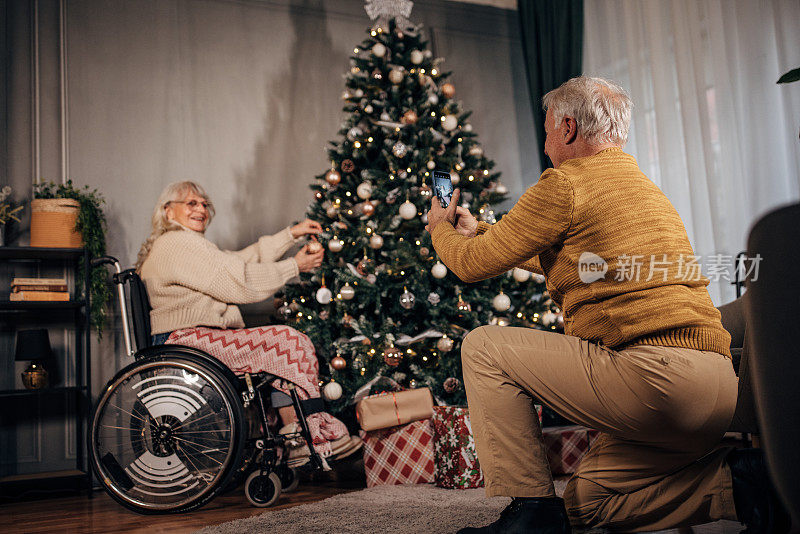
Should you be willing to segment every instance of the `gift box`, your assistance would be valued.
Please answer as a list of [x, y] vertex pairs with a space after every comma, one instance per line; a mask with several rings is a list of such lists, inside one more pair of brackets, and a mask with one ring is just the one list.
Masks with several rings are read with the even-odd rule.
[[438, 487], [463, 489], [483, 487], [483, 476], [478, 462], [468, 409], [464, 407], [444, 406], [435, 406], [433, 410], [432, 420], [434, 431], [435, 482]]
[[430, 391], [427, 387], [408, 390], [389, 392], [368, 396], [359, 401], [356, 406], [356, 415], [362, 430], [369, 431], [397, 426], [420, 420], [430, 419], [432, 415], [433, 399]]
[[549, 427], [543, 428], [543, 439], [547, 453], [549, 464], [553, 475], [562, 475], [574, 473], [582, 458], [599, 436], [599, 431], [576, 425], [571, 426]]
[[379, 485], [417, 484], [431, 483], [434, 479], [433, 431], [430, 418], [396, 427], [361, 433], [364, 443], [364, 462], [366, 474], [367, 488]]

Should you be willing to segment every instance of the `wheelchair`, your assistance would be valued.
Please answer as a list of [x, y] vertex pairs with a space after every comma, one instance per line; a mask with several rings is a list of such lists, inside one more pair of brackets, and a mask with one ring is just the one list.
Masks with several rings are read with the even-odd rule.
[[99, 396], [88, 431], [91, 465], [105, 491], [120, 504], [136, 512], [145, 514], [186, 512], [202, 507], [227, 488], [233, 487], [246, 477], [245, 495], [253, 506], [266, 507], [275, 503], [282, 492], [292, 491], [300, 483], [297, 471], [288, 465], [287, 442], [302, 438], [310, 446], [310, 466], [315, 470], [331, 470], [326, 461], [314, 449], [306, 417], [325, 410], [322, 399], [301, 400], [296, 390], [290, 386], [290, 396], [300, 427], [300, 434], [282, 435], [273, 433], [267, 422], [267, 403], [270, 385], [279, 378], [263, 373], [238, 376], [213, 356], [193, 347], [177, 345], [151, 345], [149, 302], [144, 284], [133, 269], [122, 271], [116, 258], [105, 256], [92, 261], [93, 265], [114, 265], [113, 277], [119, 300], [126, 351], [135, 361], [119, 371], [107, 384]]

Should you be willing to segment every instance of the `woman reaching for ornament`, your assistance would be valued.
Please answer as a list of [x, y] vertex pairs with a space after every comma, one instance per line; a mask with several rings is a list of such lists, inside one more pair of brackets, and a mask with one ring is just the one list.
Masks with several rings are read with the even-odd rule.
[[[203, 188], [192, 182], [186, 181], [169, 184], [161, 194], [152, 217], [152, 232], [139, 251], [136, 268], [146, 286], [151, 306], [151, 327], [154, 344], [178, 344], [196, 347], [212, 355], [238, 374], [265, 372], [280, 378], [271, 397], [283, 425], [280, 434], [297, 434], [299, 427], [287, 387], [293, 383], [302, 400], [320, 397], [317, 359], [313, 344], [307, 336], [288, 326], [280, 325], [246, 328], [237, 305], [266, 300], [298, 273], [311, 271], [322, 264], [324, 252], [318, 242], [313, 241], [304, 247], [293, 257], [281, 260], [284, 253], [302, 237], [318, 235], [322, 230], [319, 223], [307, 219], [274, 235], [261, 237], [257, 242], [239, 251], [223, 251], [203, 236], [214, 215], [214, 208]], [[344, 424], [330, 414], [322, 412], [307, 417], [315, 449], [325, 459], [336, 459], [350, 455], [361, 447], [361, 439], [350, 436]], [[311, 450], [303, 443], [294, 440], [289, 452], [290, 466], [295, 467], [307, 463]]]

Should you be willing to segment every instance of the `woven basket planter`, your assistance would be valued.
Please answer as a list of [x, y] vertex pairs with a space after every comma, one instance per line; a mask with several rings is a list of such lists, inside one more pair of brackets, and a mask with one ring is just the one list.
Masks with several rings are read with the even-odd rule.
[[81, 235], [75, 229], [80, 207], [78, 200], [61, 198], [59, 199], [34, 199], [31, 203], [31, 246], [40, 247], [81, 248], [83, 244]]

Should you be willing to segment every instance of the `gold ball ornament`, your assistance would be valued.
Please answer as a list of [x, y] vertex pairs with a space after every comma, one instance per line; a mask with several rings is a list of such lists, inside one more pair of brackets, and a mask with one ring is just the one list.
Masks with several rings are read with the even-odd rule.
[[371, 196], [373, 189], [373, 185], [369, 182], [363, 182], [357, 187], [356, 192], [357, 196], [363, 200], [368, 200]]
[[451, 351], [454, 345], [454, 341], [446, 335], [437, 341], [437, 347], [440, 351], [445, 352]]
[[441, 90], [442, 94], [448, 98], [453, 98], [455, 94], [455, 88], [453, 84], [449, 83], [446, 83], [442, 85]]
[[341, 175], [337, 171], [332, 169], [326, 173], [325, 178], [328, 184], [334, 186], [339, 184], [341, 180]]
[[417, 65], [421, 64], [424, 60], [424, 56], [422, 52], [418, 50], [412, 50], [410, 54], [410, 59], [412, 64]]
[[401, 123], [409, 125], [416, 123], [418, 119], [418, 116], [416, 112], [412, 110], [407, 110], [401, 118]]
[[387, 50], [386, 46], [381, 43], [376, 43], [372, 48], [372, 53], [377, 57], [382, 57], [386, 54]]
[[402, 69], [397, 68], [393, 68], [389, 73], [389, 78], [390, 82], [396, 85], [401, 83], [404, 77]]
[[316, 254], [323, 250], [323, 246], [317, 241], [313, 240], [309, 242], [308, 241], [307, 248], [308, 253], [312, 254]]
[[342, 250], [345, 242], [335, 237], [328, 242], [328, 247], [331, 252], [339, 253]]
[[355, 294], [355, 289], [349, 283], [345, 283], [345, 285], [341, 287], [339, 293], [344, 300], [350, 300], [354, 298]]
[[334, 370], [343, 370], [347, 365], [347, 364], [346, 360], [339, 355], [337, 355], [332, 359], [330, 363]]
[[384, 243], [383, 237], [377, 234], [373, 234], [370, 238], [369, 244], [372, 249], [381, 249]]
[[339, 210], [337, 206], [335, 205], [331, 205], [326, 209], [326, 213], [329, 218], [335, 218], [338, 216]]
[[450, 174], [451, 181], [453, 185], [457, 185], [460, 181], [460, 175], [455, 171], [451, 171]]
[[427, 184], [423, 184], [420, 188], [419, 194], [422, 198], [429, 199], [432, 195], [432, 189]]
[[373, 215], [375, 211], [375, 205], [370, 202], [364, 202], [362, 205], [361, 210], [364, 215], [369, 216]]
[[385, 348], [383, 352], [383, 356], [384, 362], [388, 365], [392, 367], [396, 367], [401, 363], [403, 356], [403, 351], [391, 345]]
[[459, 296], [459, 300], [457, 304], [457, 308], [460, 313], [467, 313], [471, 311], [471, 305], [467, 302], [463, 300], [461, 296]]

